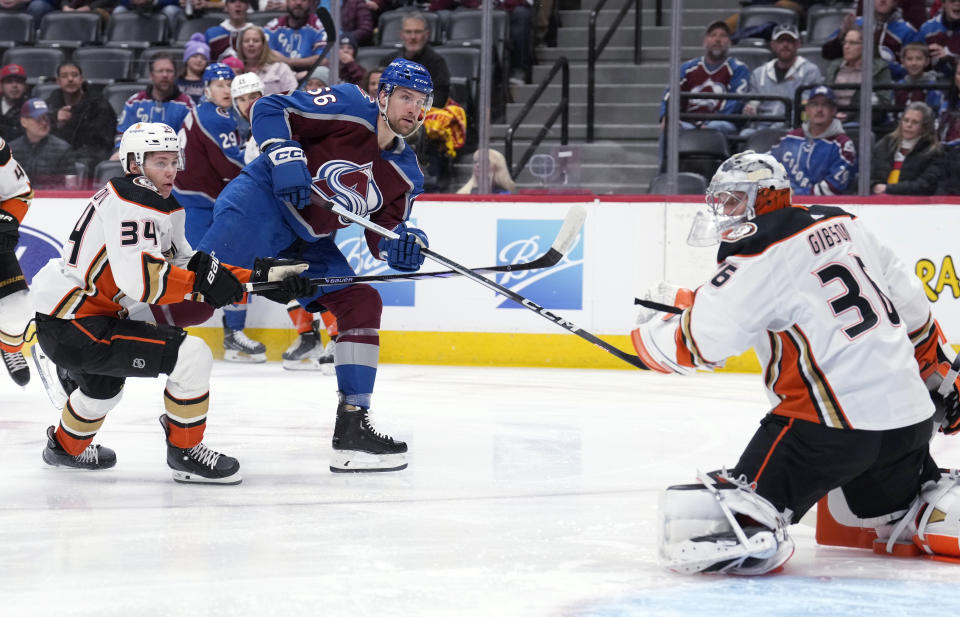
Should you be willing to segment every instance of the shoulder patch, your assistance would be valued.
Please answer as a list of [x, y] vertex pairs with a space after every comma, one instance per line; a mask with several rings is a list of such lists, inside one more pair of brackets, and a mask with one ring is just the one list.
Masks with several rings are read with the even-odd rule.
[[111, 183], [118, 196], [126, 201], [135, 203], [145, 207], [167, 213], [180, 209], [178, 202], [172, 197], [165, 199], [161, 196], [151, 181], [144, 176], [124, 176], [111, 179]]
[[0, 138], [0, 166], [5, 166], [10, 160], [12, 156], [11, 151], [8, 145], [3, 138]]
[[721, 235], [721, 241], [730, 243], [739, 241], [756, 233], [758, 229], [756, 224], [748, 221], [726, 230]]

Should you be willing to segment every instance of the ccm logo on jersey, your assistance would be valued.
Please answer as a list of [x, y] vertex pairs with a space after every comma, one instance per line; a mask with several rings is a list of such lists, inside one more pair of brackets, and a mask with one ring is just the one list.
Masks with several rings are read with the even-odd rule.
[[755, 233], [758, 228], [753, 222], [746, 222], [724, 231], [721, 235], [721, 241], [731, 243], [736, 242]]
[[275, 165], [285, 163], [291, 162], [295, 160], [304, 160], [305, 156], [303, 150], [300, 148], [289, 146], [275, 149], [268, 154], [269, 158]]

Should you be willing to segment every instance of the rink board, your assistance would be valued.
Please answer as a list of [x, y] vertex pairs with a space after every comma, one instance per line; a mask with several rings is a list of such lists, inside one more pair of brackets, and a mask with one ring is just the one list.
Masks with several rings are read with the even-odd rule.
[[[490, 198], [481, 202], [457, 196], [433, 196], [418, 200], [411, 219], [429, 234], [431, 249], [463, 265], [475, 267], [529, 261], [548, 249], [570, 207], [579, 203], [588, 210], [581, 236], [564, 260], [552, 269], [494, 276], [499, 283], [623, 349], [631, 349], [628, 334], [635, 321], [634, 297], [663, 280], [694, 288], [710, 277], [715, 267], [715, 249], [690, 247], [685, 242], [690, 223], [703, 202], [689, 197], [640, 196], [534, 196]], [[485, 287], [461, 277], [378, 285], [384, 300], [381, 361], [402, 363], [623, 368], [623, 363], [534, 313], [507, 302]], [[960, 226], [960, 209], [956, 200], [836, 198], [830, 201], [861, 217], [920, 277], [936, 314], [948, 337], [960, 337], [960, 281], [951, 252], [955, 242], [952, 231]], [[67, 240], [88, 195], [62, 192], [40, 192], [23, 223], [18, 251], [28, 280]], [[250, 334], [268, 344], [268, 356], [276, 360], [294, 337], [284, 307], [259, 298], [251, 304], [247, 322]], [[338, 232], [337, 242], [359, 274], [389, 273], [384, 263], [372, 258], [356, 228]], [[219, 314], [202, 326], [191, 329], [218, 351], [222, 337]], [[759, 367], [751, 351], [727, 363], [731, 370], [756, 371]], [[440, 269], [427, 262], [423, 270]]]

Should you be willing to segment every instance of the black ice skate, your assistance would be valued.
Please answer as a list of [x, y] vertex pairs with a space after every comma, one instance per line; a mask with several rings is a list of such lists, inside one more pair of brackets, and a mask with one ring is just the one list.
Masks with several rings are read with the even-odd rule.
[[[212, 450], [202, 443], [188, 449], [179, 448], [172, 445], [167, 441], [167, 464], [173, 471], [173, 478], [176, 482], [185, 483], [218, 484], [238, 484], [243, 480], [239, 474], [239, 462], [234, 458]], [[165, 415], [161, 415], [159, 419], [166, 435], [169, 436], [169, 428], [168, 421]]]
[[3, 350], [0, 350], [4, 364], [14, 382], [21, 387], [25, 387], [30, 382], [30, 373], [28, 365], [22, 353], [19, 351], [11, 353]]
[[224, 360], [232, 362], [247, 363], [262, 363], [266, 362], [266, 348], [264, 344], [248, 337], [243, 330], [235, 330], [231, 329], [224, 324], [224, 338], [223, 342], [224, 350]]
[[282, 355], [284, 369], [291, 370], [320, 370], [324, 374], [329, 375], [334, 373], [334, 343], [331, 339], [324, 348], [319, 332], [318, 321], [313, 321], [312, 330], [306, 333], [301, 334]]
[[395, 471], [405, 469], [407, 465], [406, 459], [407, 445], [377, 431], [370, 422], [368, 409], [344, 403], [341, 396], [341, 401], [338, 407], [335, 428], [332, 442], [333, 454], [330, 466], [331, 471], [337, 473], [362, 472]]
[[112, 449], [96, 444], [90, 444], [79, 456], [73, 456], [64, 450], [55, 437], [55, 426], [50, 426], [47, 430], [47, 444], [42, 453], [43, 461], [52, 466], [93, 470], [113, 468], [116, 463], [116, 455]]

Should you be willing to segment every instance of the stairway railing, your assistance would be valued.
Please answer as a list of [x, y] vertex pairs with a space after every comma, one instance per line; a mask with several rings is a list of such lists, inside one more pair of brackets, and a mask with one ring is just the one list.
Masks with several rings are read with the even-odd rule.
[[[557, 59], [549, 72], [540, 83], [537, 89], [529, 99], [506, 131], [505, 144], [505, 155], [507, 166], [512, 178], [516, 178], [532, 156], [538, 146], [545, 138], [559, 116], [561, 117], [561, 145], [567, 145], [569, 137], [569, 91], [570, 79], [568, 59], [564, 56]], [[513, 166], [513, 142], [515, 134], [522, 122], [551, 83], [558, 72], [561, 72], [561, 97], [538, 133], [524, 152], [516, 166]]]
[[633, 6], [635, 15], [634, 34], [634, 64], [639, 64], [641, 60], [642, 43], [641, 39], [642, 23], [642, 15], [640, 5], [640, 0], [625, 0], [613, 22], [607, 30], [601, 41], [597, 45], [597, 19], [607, 0], [600, 0], [591, 11], [589, 16], [588, 33], [587, 87], [587, 142], [592, 143], [594, 138], [595, 80], [596, 62], [629, 10]]

